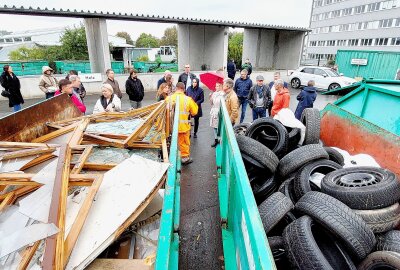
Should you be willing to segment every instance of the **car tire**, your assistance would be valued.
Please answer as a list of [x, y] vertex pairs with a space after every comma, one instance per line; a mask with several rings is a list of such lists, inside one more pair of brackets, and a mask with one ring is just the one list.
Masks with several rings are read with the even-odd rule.
[[247, 129], [245, 135], [258, 141], [263, 144], [271, 150], [280, 158], [286, 154], [288, 147], [288, 134], [286, 128], [278, 121], [271, 118], [265, 118], [256, 119]]
[[264, 228], [266, 235], [290, 210], [294, 208], [292, 201], [281, 192], [275, 192], [267, 199], [258, 206], [259, 211], [260, 215]]
[[384, 208], [394, 204], [400, 200], [400, 182], [393, 172], [381, 168], [364, 166], [365, 167], [353, 167], [337, 170], [328, 174], [322, 179], [321, 188], [322, 191], [336, 198], [346, 204], [353, 209], [364, 210], [368, 210]]
[[383, 235], [377, 237], [377, 241], [376, 248], [377, 251], [390, 251], [400, 253], [400, 231], [398, 230], [392, 230]]
[[268, 237], [268, 241], [277, 269], [289, 269], [290, 266], [287, 259], [286, 252], [284, 248], [284, 242], [282, 237], [280, 236], [271, 236], [273, 237]]
[[252, 138], [241, 135], [237, 135], [236, 138], [239, 148], [241, 152], [255, 160], [267, 169], [272, 173], [274, 173], [277, 167], [279, 160], [277, 156], [269, 149], [262, 144]]
[[252, 124], [250, 123], [239, 123], [241, 124], [236, 124], [233, 128], [235, 134], [240, 135], [245, 135], [247, 128]]
[[270, 196], [275, 192], [278, 186], [274, 176], [273, 176], [266, 179], [260, 178], [253, 181], [250, 183], [255, 198], [257, 202], [262, 202]]
[[294, 150], [283, 157], [279, 162], [278, 167], [278, 171], [279, 175], [283, 178], [287, 176], [291, 173], [294, 172], [309, 162], [314, 160], [323, 158], [324, 159], [328, 159], [329, 157], [323, 147], [317, 144], [312, 144], [303, 146]]
[[329, 92], [331, 90], [337, 89], [342, 87], [337, 83], [333, 83], [329, 85], [328, 88]]
[[[400, 206], [398, 202], [393, 205], [385, 208], [372, 210], [353, 210], [360, 216], [361, 216], [374, 233], [383, 233], [392, 230], [397, 227], [400, 223]], [[400, 247], [400, 241], [399, 244]]]
[[377, 251], [372, 253], [363, 261], [361, 263], [358, 267], [358, 270], [365, 270], [386, 269], [400, 269], [400, 254], [395, 252], [385, 251]]
[[364, 259], [374, 248], [376, 241], [375, 237], [372, 231], [361, 217], [356, 214], [355, 212], [343, 203], [336, 199], [326, 194], [319, 192], [312, 191], [305, 194], [295, 205], [295, 210], [310, 216], [314, 220], [337, 237], [345, 246], [350, 253], [358, 260]]
[[299, 78], [293, 78], [291, 81], [291, 87], [296, 89], [300, 88], [301, 84], [301, 82]]
[[320, 134], [320, 113], [318, 109], [312, 108], [307, 108], [303, 110], [301, 117], [301, 122], [305, 125], [306, 129], [305, 134], [305, 138], [303, 144], [303, 145], [314, 144], [319, 144]]
[[298, 128], [294, 128], [286, 127], [286, 128], [288, 132], [288, 152], [289, 152], [297, 148], [298, 145], [301, 138], [301, 130]]
[[304, 195], [308, 192], [312, 191], [311, 187], [310, 176], [314, 173], [318, 172], [319, 173], [326, 174], [335, 170], [343, 168], [342, 166], [330, 160], [321, 159], [323, 160], [317, 160], [307, 164], [300, 169], [297, 173], [295, 177], [293, 186], [296, 199], [297, 201]]
[[331, 160], [341, 165], [342, 167], [344, 164], [344, 158], [340, 152], [333, 148], [329, 147], [324, 147], [325, 151], [327, 152], [329, 156], [329, 160]]
[[293, 203], [297, 202], [296, 201], [295, 198], [293, 182], [294, 180], [294, 176], [291, 176], [286, 180], [282, 182], [278, 189], [279, 192], [283, 193], [286, 197], [290, 198]]
[[356, 267], [342, 245], [331, 236], [328, 232], [324, 230], [308, 216], [302, 216], [287, 226], [283, 233], [284, 248], [290, 263], [294, 269], [304, 270], [337, 269], [356, 269]]

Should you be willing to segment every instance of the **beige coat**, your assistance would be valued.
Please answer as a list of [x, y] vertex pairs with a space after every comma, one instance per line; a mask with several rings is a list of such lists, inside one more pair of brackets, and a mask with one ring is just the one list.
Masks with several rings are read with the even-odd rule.
[[[56, 89], [58, 89], [58, 84], [57, 80], [53, 75], [49, 75], [43, 74], [40, 78], [39, 87], [44, 93], [53, 92], [55, 92]], [[50, 88], [48, 87], [54, 87], [53, 90]]]
[[236, 94], [232, 89], [230, 92], [226, 94], [225, 99], [227, 109], [231, 122], [233, 125], [237, 122], [239, 114], [239, 102], [238, 98]]

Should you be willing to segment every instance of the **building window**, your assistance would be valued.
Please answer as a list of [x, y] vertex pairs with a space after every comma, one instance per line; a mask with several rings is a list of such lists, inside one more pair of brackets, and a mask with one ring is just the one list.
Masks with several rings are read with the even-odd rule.
[[24, 41], [31, 41], [31, 37], [24, 37]]
[[331, 40], [327, 41], [327, 46], [335, 46], [336, 41], [334, 40]]
[[337, 46], [346, 46], [346, 40], [338, 40], [337, 42]]
[[375, 46], [384, 46], [388, 45], [388, 38], [376, 38], [375, 41]]
[[391, 19], [382, 19], [384, 20], [380, 20], [379, 23], [379, 28], [383, 28], [392, 27], [392, 24], [393, 20]]
[[13, 41], [13, 39], [11, 38], [7, 38], [6, 37], [5, 42], [10, 43], [14, 42]]
[[342, 11], [343, 16], [347, 16], [352, 15], [353, 8], [347, 8], [343, 10], [343, 13]]
[[358, 46], [359, 40], [357, 39], [350, 39], [348, 43], [348, 46]]
[[344, 25], [340, 25], [339, 28], [339, 32], [346, 31], [348, 31], [350, 29], [350, 25], [348, 24], [342, 24]]
[[373, 40], [374, 39], [361, 39], [361, 44], [359, 45], [364, 46], [372, 46]]
[[0, 43], [4, 43], [6, 41], [4, 39], [0, 39]]
[[368, 4], [368, 12], [372, 12], [376, 11], [380, 9], [380, 5], [381, 3], [379, 2], [374, 3]]
[[22, 42], [22, 38], [20, 37], [16, 37], [15, 39], [14, 37], [14, 42]]
[[315, 47], [317, 44], [317, 42], [315, 41], [310, 41], [309, 44], [310, 47]]
[[399, 27], [400, 25], [400, 18], [396, 19], [395, 27]]
[[[394, 46], [400, 45], [400, 37], [396, 38], [392, 38], [391, 43], [391, 45], [396, 45]], [[1, 43], [1, 39], [0, 41]]]
[[366, 6], [367, 5], [363, 5], [355, 7], [355, 14], [360, 14], [365, 12]]
[[318, 46], [325, 46], [326, 41], [318, 41]]
[[328, 5], [333, 3], [333, 0], [325, 0], [325, 5]]
[[334, 10], [336, 11], [332, 11], [332, 18], [340, 17], [341, 13], [341, 10]]

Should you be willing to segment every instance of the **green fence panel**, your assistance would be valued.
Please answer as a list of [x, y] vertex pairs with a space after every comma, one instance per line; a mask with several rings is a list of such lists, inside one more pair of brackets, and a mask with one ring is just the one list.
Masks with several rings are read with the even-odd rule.
[[112, 61], [111, 63], [111, 67], [114, 71], [115, 73], [120, 74], [124, 73], [124, 62], [122, 61]]
[[261, 220], [255, 200], [241, 156], [236, 140], [230, 119], [224, 102], [222, 102], [220, 110], [218, 131], [220, 138], [220, 143], [216, 149], [216, 159], [218, 171], [218, 182], [220, 205], [220, 211], [222, 223], [222, 233], [225, 269], [276, 269], [273, 258]]
[[33, 75], [41, 75], [42, 73], [42, 66], [48, 65], [48, 61], [31, 61], [27, 62], [21, 61], [2, 61], [4, 62], [0, 62], [0, 66], [2, 67], [5, 65], [9, 65], [13, 68], [13, 72], [18, 76]]
[[[169, 158], [170, 166], [167, 173], [167, 178], [165, 188], [164, 199], [160, 223], [160, 227], [155, 267], [156, 270], [169, 269], [178, 270], [179, 244], [179, 236], [178, 232], [179, 226], [180, 200], [180, 179], [181, 161], [180, 154], [178, 150], [178, 134], [179, 110], [176, 110], [174, 114], [174, 118]], [[179, 97], [175, 106], [179, 109]]]

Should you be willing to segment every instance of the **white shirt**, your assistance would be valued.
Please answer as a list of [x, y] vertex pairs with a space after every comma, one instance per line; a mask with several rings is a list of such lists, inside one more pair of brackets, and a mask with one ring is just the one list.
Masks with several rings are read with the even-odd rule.
[[[108, 106], [110, 112], [117, 112], [121, 110], [121, 101], [118, 97], [118, 96], [114, 94], [113, 97], [113, 101]], [[99, 98], [96, 103], [93, 110], [93, 113], [105, 112], [105, 110], [102, 105], [101, 103], [101, 99]], [[111, 107], [113, 107], [112, 105], [114, 104], [114, 108]]]
[[270, 90], [271, 92], [271, 99], [273, 102], [276, 95], [277, 92], [275, 88], [275, 85], [273, 85]]

